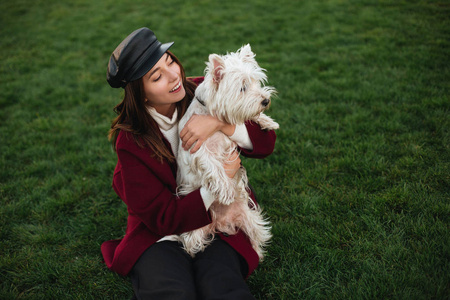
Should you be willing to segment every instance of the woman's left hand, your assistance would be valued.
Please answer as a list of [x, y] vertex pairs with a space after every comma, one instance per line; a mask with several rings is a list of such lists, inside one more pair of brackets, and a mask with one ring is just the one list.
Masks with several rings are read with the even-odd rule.
[[216, 132], [221, 131], [225, 134], [229, 136], [233, 135], [235, 129], [235, 125], [231, 125], [220, 120], [215, 117], [207, 115], [193, 115], [188, 121], [185, 126], [180, 133], [180, 137], [182, 141], [182, 146], [187, 152], [192, 146], [191, 153], [195, 153], [199, 149], [203, 142]]
[[234, 178], [234, 177], [240, 168], [241, 166], [241, 159], [240, 159], [238, 151], [235, 150], [228, 158], [223, 165], [226, 173], [229, 178]]

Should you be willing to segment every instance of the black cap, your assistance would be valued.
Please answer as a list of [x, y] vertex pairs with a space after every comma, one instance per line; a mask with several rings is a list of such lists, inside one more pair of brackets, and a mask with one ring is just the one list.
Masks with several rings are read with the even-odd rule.
[[107, 74], [107, 80], [111, 87], [116, 88], [125, 87], [127, 83], [133, 81], [142, 77], [155, 65], [168, 49], [172, 46], [174, 42], [162, 44], [159, 42], [153, 32], [145, 27], [134, 31], [126, 38], [118, 46], [111, 55], [108, 65]]

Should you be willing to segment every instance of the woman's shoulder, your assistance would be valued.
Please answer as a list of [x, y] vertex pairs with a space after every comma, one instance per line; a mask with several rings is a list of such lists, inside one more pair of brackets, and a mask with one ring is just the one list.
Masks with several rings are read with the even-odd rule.
[[200, 84], [204, 81], [204, 76], [200, 76], [196, 77], [187, 77], [187, 79], [193, 82], [198, 86]]
[[132, 133], [128, 131], [121, 130], [118, 135], [116, 142], [116, 149], [118, 152], [122, 150], [124, 150], [130, 152], [142, 151], [144, 149], [138, 145], [136, 139]]
[[121, 130], [117, 138], [116, 145], [116, 150], [119, 160], [129, 160], [132, 156], [134, 161], [137, 157], [137, 159], [142, 162], [144, 161], [148, 162], [152, 160], [156, 160], [155, 154], [151, 148], [145, 144], [145, 141], [139, 137], [137, 138], [130, 132], [125, 131]]
[[120, 131], [117, 137], [116, 144], [116, 148], [121, 148], [126, 147], [135, 143], [132, 133], [128, 132], [129, 131], [120, 130]]

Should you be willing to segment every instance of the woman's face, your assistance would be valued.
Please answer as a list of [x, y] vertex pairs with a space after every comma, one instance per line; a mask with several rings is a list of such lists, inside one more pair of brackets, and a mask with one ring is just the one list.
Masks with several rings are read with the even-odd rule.
[[171, 117], [175, 108], [175, 103], [183, 99], [186, 93], [186, 92], [182, 83], [181, 72], [180, 66], [166, 53], [165, 53], [149, 72], [142, 77], [146, 103], [153, 107], [161, 114]]

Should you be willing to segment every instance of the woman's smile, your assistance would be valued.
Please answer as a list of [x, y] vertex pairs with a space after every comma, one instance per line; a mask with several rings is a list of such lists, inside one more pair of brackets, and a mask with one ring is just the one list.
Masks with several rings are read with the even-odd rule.
[[181, 81], [179, 81], [177, 85], [172, 89], [168, 92], [172, 93], [176, 93], [180, 91], [181, 89]]

